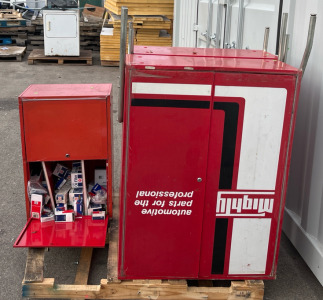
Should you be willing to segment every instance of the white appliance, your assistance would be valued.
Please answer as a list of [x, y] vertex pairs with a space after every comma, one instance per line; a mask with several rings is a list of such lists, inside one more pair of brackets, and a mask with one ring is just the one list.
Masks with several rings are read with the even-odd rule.
[[79, 10], [67, 9], [69, 10], [43, 10], [44, 41], [44, 52], [46, 56], [80, 56], [80, 41], [79, 18]]

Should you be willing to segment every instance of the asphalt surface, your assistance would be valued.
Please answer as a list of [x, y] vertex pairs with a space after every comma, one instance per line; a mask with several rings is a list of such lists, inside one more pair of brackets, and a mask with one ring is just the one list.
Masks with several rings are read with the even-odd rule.
[[[118, 193], [120, 172], [121, 132], [121, 126], [117, 122], [117, 102], [118, 68], [100, 67], [97, 53], [95, 53], [94, 66], [86, 66], [64, 65], [63, 66], [42, 64], [36, 65], [28, 65], [25, 57], [24, 62], [6, 62], [0, 61], [0, 246], [0, 299], [7, 300], [22, 299], [21, 284], [24, 274], [27, 249], [13, 249], [12, 245], [25, 224], [26, 220], [24, 194], [18, 103], [17, 99], [20, 93], [31, 84], [49, 83], [113, 83], [114, 87], [113, 93], [114, 99], [113, 107], [114, 169], [114, 191]], [[312, 273], [303, 260], [283, 233], [280, 250], [277, 279], [265, 282], [265, 299], [323, 299], [323, 288]], [[69, 248], [54, 248], [45, 254], [45, 277], [56, 277], [56, 283], [73, 284], [81, 249]], [[101, 278], [106, 278], [106, 267], [107, 249], [94, 249], [89, 284], [99, 284]]]

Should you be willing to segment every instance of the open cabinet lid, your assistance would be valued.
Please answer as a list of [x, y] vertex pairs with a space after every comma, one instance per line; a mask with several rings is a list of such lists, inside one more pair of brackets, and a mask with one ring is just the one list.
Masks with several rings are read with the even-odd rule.
[[17, 239], [14, 244], [14, 247], [34, 247], [38, 248], [45, 247], [84, 247], [101, 248], [105, 247], [108, 221], [108, 217], [104, 220], [92, 220], [92, 216], [84, 216], [80, 218], [76, 218], [74, 222], [59, 222], [51, 221], [42, 223], [39, 219], [34, 219], [30, 218]]

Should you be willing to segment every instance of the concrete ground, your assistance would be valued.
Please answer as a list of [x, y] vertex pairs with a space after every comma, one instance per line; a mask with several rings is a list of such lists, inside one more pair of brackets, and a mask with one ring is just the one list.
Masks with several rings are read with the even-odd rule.
[[[113, 109], [114, 127], [114, 190], [118, 191], [120, 171], [121, 125], [117, 123], [117, 84], [118, 68], [100, 67], [97, 53], [95, 53], [94, 66], [86, 66], [64, 65], [65, 66], [43, 64], [35, 65], [28, 65], [26, 59], [22, 62], [6, 62], [0, 61], [0, 246], [0, 299], [8, 300], [21, 299], [21, 282], [23, 278], [27, 251], [23, 249], [13, 249], [12, 245], [26, 222], [24, 202], [23, 173], [22, 169], [19, 119], [17, 98], [20, 93], [31, 84], [42, 83], [114, 83], [114, 89], [113, 93], [114, 99]], [[312, 273], [303, 260], [283, 233], [281, 243], [277, 277], [276, 281], [265, 281], [265, 299], [323, 299], [323, 288]], [[57, 283], [73, 283], [79, 257], [80, 249], [55, 248], [46, 253], [45, 266], [45, 277], [55, 277]], [[92, 270], [89, 280], [89, 284], [98, 284], [101, 278], [106, 278], [106, 265], [107, 249], [95, 249], [92, 262]]]

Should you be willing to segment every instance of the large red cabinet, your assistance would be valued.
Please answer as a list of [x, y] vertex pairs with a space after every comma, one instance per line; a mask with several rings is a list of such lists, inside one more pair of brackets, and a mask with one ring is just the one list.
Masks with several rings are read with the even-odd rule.
[[135, 54], [127, 56], [126, 67], [123, 139], [123, 157], [120, 200], [119, 278], [124, 279], [170, 278], [247, 279], [270, 279], [275, 277], [295, 117], [301, 74], [299, 70], [278, 61], [275, 56], [259, 51], [145, 47], [135, 47]]
[[[104, 247], [107, 228], [108, 218], [112, 216], [112, 186], [111, 123], [111, 84], [53, 84], [49, 85], [30, 85], [19, 97], [20, 120], [26, 202], [27, 223], [14, 245], [16, 247]], [[31, 168], [44, 165], [48, 171], [49, 178], [57, 163], [70, 167], [74, 161], [82, 161], [85, 182], [89, 183], [94, 180], [94, 172], [95, 168], [106, 169], [107, 181], [107, 216], [104, 222], [93, 221], [90, 216], [84, 216], [75, 219], [75, 222], [59, 223], [53, 221], [42, 223], [37, 219], [31, 218], [30, 209], [30, 201], [27, 189]], [[86, 194], [86, 187], [83, 192]]]

